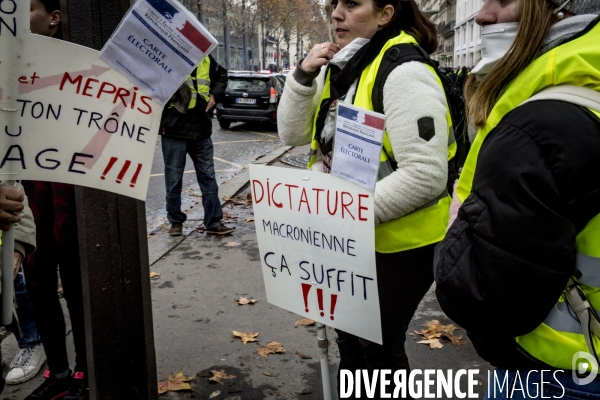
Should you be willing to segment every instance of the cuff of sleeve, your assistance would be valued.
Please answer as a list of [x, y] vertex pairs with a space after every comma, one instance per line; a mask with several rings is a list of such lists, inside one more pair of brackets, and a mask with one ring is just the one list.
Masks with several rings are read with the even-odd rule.
[[313, 72], [308, 72], [304, 70], [300, 67], [301, 64], [304, 59], [303, 59], [298, 62], [296, 69], [294, 71], [294, 77], [298, 83], [302, 85], [307, 87], [311, 87], [314, 79], [317, 78], [320, 72], [320, 68]]

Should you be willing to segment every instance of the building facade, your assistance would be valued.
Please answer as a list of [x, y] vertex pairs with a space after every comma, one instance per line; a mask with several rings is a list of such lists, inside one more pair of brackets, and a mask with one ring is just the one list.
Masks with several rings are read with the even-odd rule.
[[477, 64], [481, 59], [481, 27], [475, 23], [475, 18], [482, 6], [484, 0], [456, 0], [456, 22], [454, 32], [454, 66], [465, 66], [470, 67]]
[[421, 10], [425, 13], [436, 26], [438, 35], [438, 48], [430, 57], [439, 62], [440, 66], [454, 66], [454, 42], [455, 40], [454, 29], [456, 14], [456, 4], [457, 0], [422, 0], [418, 2]]

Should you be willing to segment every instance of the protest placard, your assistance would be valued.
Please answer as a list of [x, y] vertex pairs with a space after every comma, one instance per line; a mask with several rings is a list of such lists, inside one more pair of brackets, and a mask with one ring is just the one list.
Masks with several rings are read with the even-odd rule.
[[372, 194], [358, 186], [331, 175], [302, 170], [254, 165], [250, 165], [250, 175], [256, 228], [263, 275], [269, 303], [322, 323], [348, 332], [377, 343], [382, 343], [380, 314], [375, 263], [374, 230], [374, 210]]
[[332, 174], [361, 186], [373, 192], [378, 179], [378, 175], [385, 122], [385, 115], [366, 110], [347, 104], [339, 103], [337, 111], [335, 142], [333, 158]]
[[120, 72], [132, 82], [161, 105], [165, 104], [194, 68], [218, 43], [214, 38], [190, 12], [176, 0], [137, 0], [101, 52], [100, 58], [116, 70]]
[[98, 58], [98, 51], [47, 37], [31, 34], [29, 30], [30, 5], [25, 1], [1, 1], [0, 8], [0, 180], [16, 179], [61, 182], [91, 187], [145, 200], [159, 126], [162, 107]]

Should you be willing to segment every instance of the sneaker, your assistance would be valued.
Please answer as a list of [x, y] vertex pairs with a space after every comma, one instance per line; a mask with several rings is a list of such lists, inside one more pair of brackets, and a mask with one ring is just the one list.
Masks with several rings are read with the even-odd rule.
[[181, 236], [182, 234], [182, 223], [172, 223], [169, 229], [169, 235], [172, 236]]
[[39, 344], [32, 347], [23, 349], [20, 350], [11, 363], [9, 367], [10, 369], [5, 379], [6, 384], [13, 385], [24, 382], [34, 377], [39, 371], [46, 361], [46, 357], [43, 345]]
[[73, 378], [68, 394], [63, 400], [89, 400], [89, 386], [87, 378], [84, 372], [74, 372]]
[[25, 398], [25, 400], [63, 400], [64, 398], [69, 392], [70, 385], [72, 381], [70, 371], [68, 376], [62, 379], [58, 379], [52, 376], [49, 370], [46, 370], [44, 374], [45, 380], [32, 394]]
[[225, 235], [230, 233], [234, 231], [235, 228], [229, 227], [223, 224], [222, 224], [216, 228], [212, 229], [207, 229], [206, 232], [208, 234]]

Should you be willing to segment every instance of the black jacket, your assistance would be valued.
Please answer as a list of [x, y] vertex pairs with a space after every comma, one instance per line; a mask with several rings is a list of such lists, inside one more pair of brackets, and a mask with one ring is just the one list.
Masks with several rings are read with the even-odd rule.
[[543, 322], [565, 287], [569, 276], [575, 271], [575, 237], [593, 217], [600, 213], [600, 120], [588, 111], [571, 104], [559, 101], [538, 101], [521, 106], [509, 113], [487, 137], [480, 150], [471, 194], [464, 202], [446, 237], [437, 247], [435, 264], [436, 292], [440, 305], [449, 317], [466, 329], [479, 355], [495, 366], [507, 369], [533, 369], [541, 367], [522, 354], [513, 338], [530, 332]]
[[[169, 137], [188, 140], [203, 139], [211, 136], [212, 132], [212, 125], [210, 117], [205, 110], [208, 103], [200, 96], [198, 96], [195, 108], [187, 111], [186, 115], [179, 113], [174, 107], [170, 107], [166, 103], [161, 119], [160, 134]], [[209, 55], [210, 61], [210, 86], [211, 92], [215, 97], [216, 102], [221, 101], [225, 91], [228, 77], [227, 71], [216, 62], [213, 57]], [[190, 75], [195, 76], [196, 68]]]

